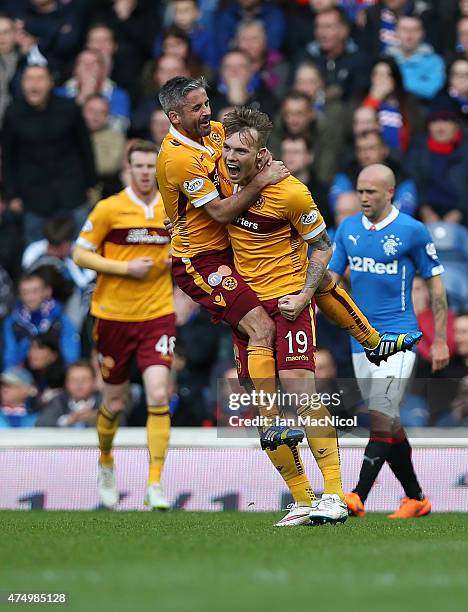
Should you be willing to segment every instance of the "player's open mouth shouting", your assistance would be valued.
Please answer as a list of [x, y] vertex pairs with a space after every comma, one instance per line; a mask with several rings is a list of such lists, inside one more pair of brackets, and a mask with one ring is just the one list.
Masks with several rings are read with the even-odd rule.
[[240, 174], [240, 164], [231, 162], [226, 162], [226, 165], [230, 179], [234, 181], [238, 179]]

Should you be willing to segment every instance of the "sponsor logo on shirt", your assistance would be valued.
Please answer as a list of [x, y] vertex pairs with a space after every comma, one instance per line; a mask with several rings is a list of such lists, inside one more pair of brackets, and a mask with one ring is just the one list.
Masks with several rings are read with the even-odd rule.
[[126, 242], [132, 244], [167, 244], [171, 241], [168, 236], [161, 236], [157, 233], [149, 232], [147, 228], [143, 228], [141, 229], [130, 229], [128, 233], [126, 238]]
[[186, 192], [190, 194], [196, 193], [196, 192], [200, 191], [203, 187], [205, 182], [203, 178], [196, 178], [189, 181], [184, 181], [183, 186]]
[[315, 223], [318, 217], [318, 212], [314, 210], [306, 214], [302, 215], [301, 220], [302, 224], [307, 225]]
[[386, 274], [392, 275], [394, 274], [398, 274], [398, 260], [396, 259], [389, 263], [377, 262], [372, 257], [348, 256], [349, 264], [352, 271], [373, 273], [381, 275]]

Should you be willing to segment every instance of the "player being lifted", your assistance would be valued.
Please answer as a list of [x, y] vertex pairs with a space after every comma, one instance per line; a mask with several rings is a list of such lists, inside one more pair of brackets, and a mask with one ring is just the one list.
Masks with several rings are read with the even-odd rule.
[[165, 212], [156, 184], [156, 168], [157, 148], [152, 142], [136, 141], [128, 151], [131, 185], [117, 194], [99, 202], [90, 214], [80, 233], [73, 255], [75, 263], [98, 272], [96, 288], [92, 297], [91, 314], [96, 318], [95, 339], [104, 382], [103, 401], [98, 414], [97, 425], [100, 452], [98, 482], [98, 494], [103, 505], [110, 508], [115, 507], [120, 499], [115, 477], [112, 450], [113, 439], [118, 427], [119, 418], [126, 405], [128, 394], [128, 372], [131, 359], [135, 355], [143, 380], [148, 408], [147, 433], [149, 456], [149, 474], [145, 497], [145, 505], [161, 510], [170, 508], [161, 488], [160, 480], [169, 441], [170, 419], [168, 404], [168, 384], [175, 340], [175, 321], [171, 273], [168, 267], [170, 240], [164, 225]]
[[[368, 315], [373, 324], [381, 326], [394, 322], [406, 328], [418, 328], [411, 299], [412, 283], [417, 270], [429, 287], [434, 323], [435, 338], [431, 347], [433, 372], [448, 365], [449, 353], [446, 340], [447, 306], [446, 294], [441, 275], [443, 271], [429, 232], [423, 224], [398, 210], [392, 204], [395, 188], [395, 178], [392, 171], [384, 165], [371, 165], [363, 170], [358, 177], [357, 188], [362, 204], [362, 212], [346, 219], [338, 229], [330, 269], [336, 280], [350, 267], [353, 295]], [[352, 344], [354, 369], [362, 395], [368, 401], [371, 427], [370, 439], [365, 451], [358, 484], [346, 497], [351, 512], [358, 516], [364, 516], [364, 504], [381, 468], [386, 460], [406, 493], [400, 508], [390, 518], [420, 517], [429, 513], [431, 508], [428, 498], [424, 496], [415, 474], [411, 458], [411, 448], [399, 419], [399, 407], [415, 363], [416, 353], [410, 352], [391, 356], [386, 363], [379, 368], [366, 360], [361, 348], [353, 339]]]
[[[263, 307], [274, 322], [276, 330], [274, 348], [277, 369], [282, 388], [286, 393], [311, 396], [315, 393], [314, 365], [315, 335], [315, 318], [311, 303], [326, 271], [332, 252], [324, 221], [310, 193], [304, 184], [294, 177], [289, 177], [275, 185], [267, 186], [250, 208], [242, 213], [227, 227], [233, 251], [236, 269], [259, 299]], [[291, 449], [285, 446], [268, 452], [270, 459], [286, 482], [295, 501], [289, 512], [276, 526], [292, 526], [311, 522], [344, 521], [348, 515], [341, 483], [339, 451], [335, 427], [330, 425], [321, 427], [305, 425], [304, 429], [310, 449], [324, 477], [324, 493], [320, 501], [316, 501], [297, 447]], [[219, 170], [222, 194], [228, 196], [233, 192], [239, 192], [256, 176], [258, 163], [266, 153], [266, 144], [273, 126], [266, 114], [249, 108], [237, 108], [224, 117], [225, 138]], [[233, 333], [239, 378], [243, 380], [249, 377], [245, 337], [234, 329]], [[296, 410], [303, 420], [331, 417], [324, 404], [314, 405], [310, 403]], [[311, 258], [307, 258], [308, 244], [312, 247]]]
[[[268, 176], [268, 167], [258, 174], [239, 192], [223, 199], [219, 195], [219, 178], [216, 165], [219, 160], [224, 140], [224, 131], [221, 124], [210, 121], [211, 115], [204, 79], [190, 79], [176, 76], [164, 85], [159, 96], [162, 106], [171, 121], [171, 128], [163, 143], [158, 160], [158, 179], [166, 210], [173, 224], [173, 271], [179, 286], [193, 299], [207, 308], [215, 319], [223, 319], [249, 339], [247, 347], [247, 360], [249, 376], [258, 388], [265, 387], [273, 391], [276, 370], [274, 352], [275, 325], [243, 278], [235, 270], [227, 232], [222, 226], [234, 220], [255, 201], [264, 186], [278, 182], [279, 174]], [[368, 358], [378, 363], [395, 352], [410, 348], [420, 335], [386, 333], [381, 336], [368, 322], [346, 293], [327, 278], [321, 281], [316, 297], [321, 309], [333, 320], [346, 329], [365, 346]], [[294, 447], [303, 435], [301, 431], [270, 427], [261, 434], [262, 448], [274, 450], [284, 442]], [[279, 411], [271, 410], [268, 414], [275, 417]]]

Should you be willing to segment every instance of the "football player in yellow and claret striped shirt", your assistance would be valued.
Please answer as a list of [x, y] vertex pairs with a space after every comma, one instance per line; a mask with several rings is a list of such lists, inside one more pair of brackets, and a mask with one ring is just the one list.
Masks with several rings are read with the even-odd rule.
[[162, 490], [160, 481], [169, 440], [170, 420], [168, 401], [168, 385], [175, 341], [175, 321], [172, 282], [169, 266], [170, 237], [164, 227], [165, 212], [156, 181], [156, 166], [157, 150], [154, 144], [146, 141], [137, 141], [130, 147], [128, 154], [131, 182], [127, 188], [117, 194], [99, 202], [91, 212], [79, 235], [73, 255], [75, 263], [97, 271], [97, 281], [91, 304], [91, 313], [95, 318], [95, 339], [104, 383], [103, 402], [98, 413], [97, 424], [100, 452], [98, 482], [98, 493], [103, 506], [114, 507], [119, 503], [119, 494], [115, 477], [112, 450], [113, 439], [118, 427], [119, 417], [126, 405], [128, 393], [128, 378], [130, 361], [135, 356], [143, 379], [148, 410], [147, 428], [149, 455], [149, 474], [144, 503], [156, 509], [167, 509], [169, 505]]

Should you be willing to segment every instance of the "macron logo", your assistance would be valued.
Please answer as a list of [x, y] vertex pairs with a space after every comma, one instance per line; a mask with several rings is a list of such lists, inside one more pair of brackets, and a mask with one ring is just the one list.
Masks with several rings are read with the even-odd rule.
[[394, 260], [386, 264], [382, 262], [376, 262], [372, 257], [348, 256], [349, 264], [352, 271], [373, 273], [381, 275], [384, 274], [398, 274], [398, 260]]

